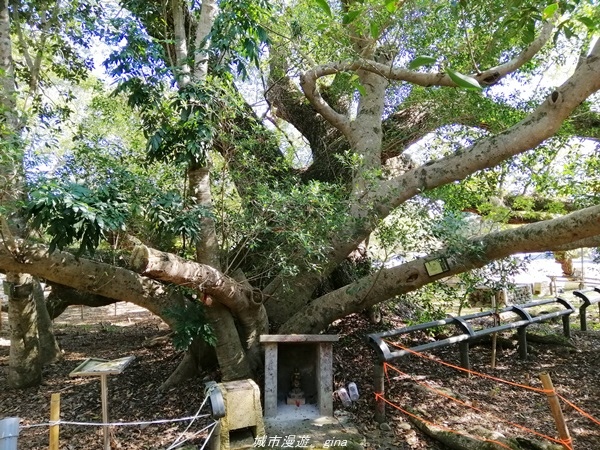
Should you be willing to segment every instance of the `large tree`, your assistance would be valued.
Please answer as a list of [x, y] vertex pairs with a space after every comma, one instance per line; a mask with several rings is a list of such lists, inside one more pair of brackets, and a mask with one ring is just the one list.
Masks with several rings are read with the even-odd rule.
[[[190, 330], [186, 321], [199, 306], [214, 333], [188, 332], [189, 349], [176, 378], [195, 371], [213, 342], [224, 379], [249, 377], [258, 367], [258, 336], [270, 329], [291, 333], [319, 333], [335, 320], [441, 279], [519, 252], [597, 245], [600, 234], [597, 175], [598, 104], [595, 95], [600, 88], [600, 43], [593, 41], [599, 17], [595, 2], [560, 2], [540, 7], [536, 2], [466, 2], [324, 1], [282, 2], [276, 6], [263, 1], [143, 2], [123, 0], [125, 11], [113, 18], [99, 36], [117, 47], [105, 64], [118, 83], [114, 106], [125, 96], [146, 137], [148, 160], [185, 179], [167, 196], [155, 172], [140, 169], [119, 171], [105, 167], [105, 178], [89, 170], [97, 152], [81, 153], [81, 142], [91, 142], [89, 127], [80, 127], [72, 160], [74, 181], [51, 177], [32, 184], [27, 208], [35, 225], [46, 231], [50, 247], [20, 238], [0, 248], [0, 270], [35, 275], [55, 284], [105, 298], [135, 302], [162, 317], [177, 330]], [[432, 209], [489, 211], [497, 196], [504, 209], [536, 205], [532, 198], [539, 193], [555, 197], [548, 220], [477, 236], [455, 230], [454, 236], [433, 226], [423, 256], [395, 267], [360, 272], [355, 264], [352, 276], [342, 276], [361, 245], [399, 211], [429, 211], [430, 222], [437, 222]], [[81, 256], [94, 250], [105, 236], [113, 243], [126, 231], [137, 244], [124, 267]], [[570, 66], [566, 79], [526, 97], [510, 94], [521, 89], [530, 89], [551, 64]], [[428, 275], [424, 262], [444, 256], [450, 266], [444, 274]], [[116, 167], [124, 168], [125, 141], [119, 150], [104, 152]], [[566, 176], [541, 176], [537, 161], [544, 161]], [[420, 230], [403, 227], [395, 233], [400, 240]], [[265, 108], [252, 107], [259, 85]], [[76, 257], [65, 251], [78, 242], [81, 250]], [[102, 153], [108, 138], [92, 140]], [[582, 186], [568, 190], [567, 176]], [[576, 150], [574, 140], [592, 143]], [[15, 84], [2, 84], [6, 95]], [[15, 33], [0, 36], [9, 41]]]

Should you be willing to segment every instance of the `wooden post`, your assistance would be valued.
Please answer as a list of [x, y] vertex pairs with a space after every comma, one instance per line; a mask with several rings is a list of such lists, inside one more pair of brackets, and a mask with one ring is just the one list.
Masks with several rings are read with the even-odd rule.
[[[469, 349], [470, 347], [468, 339], [467, 341], [463, 341], [459, 342], [459, 349], [461, 365], [464, 369], [470, 370], [471, 368], [469, 354]], [[468, 377], [471, 374], [467, 374]]]
[[527, 327], [522, 326], [517, 329], [518, 338], [519, 354], [519, 358], [522, 360], [526, 360], [528, 355], [527, 347], [526, 328]]
[[560, 405], [558, 398], [555, 391], [550, 377], [548, 373], [541, 373], [540, 377], [543, 387], [547, 392], [548, 399], [552, 415], [555, 421], [559, 436], [563, 444], [564, 449], [571, 450], [571, 439]]
[[[384, 363], [377, 362], [374, 366], [374, 393], [383, 396], [385, 393], [385, 376]], [[385, 403], [382, 398], [376, 397], [375, 416], [375, 420], [379, 423], [385, 422]]]
[[[107, 378], [107, 374], [102, 374], [100, 378], [101, 378], [101, 391], [102, 413], [102, 419], [104, 424], [109, 424], [108, 407], [108, 397]], [[103, 428], [104, 439], [104, 443], [103, 450], [110, 450], [109, 426], [105, 425]]]
[[17, 443], [18, 436], [19, 432], [19, 418], [15, 417], [9, 417], [4, 419], [0, 420], [0, 450], [18, 450]]
[[[54, 393], [51, 395], [50, 408], [50, 422], [58, 422], [60, 419], [60, 393]], [[49, 450], [59, 450], [59, 425], [58, 424], [54, 425], [51, 425], [49, 429]]]

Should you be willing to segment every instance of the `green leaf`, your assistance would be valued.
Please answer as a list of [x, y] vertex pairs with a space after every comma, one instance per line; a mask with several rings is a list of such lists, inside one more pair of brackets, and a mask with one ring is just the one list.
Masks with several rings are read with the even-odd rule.
[[555, 13], [558, 9], [558, 3], [552, 3], [545, 8], [542, 13], [542, 19], [545, 20], [551, 19], [554, 15]]
[[331, 10], [327, 0], [315, 0], [315, 2], [330, 18], [332, 15]]
[[345, 26], [351, 23], [360, 15], [361, 11], [356, 10], [358, 11], [352, 11], [348, 13], [343, 16], [342, 22]]
[[362, 96], [365, 96], [366, 94], [366, 90], [362, 84], [358, 82], [355, 85], [356, 88]]
[[447, 68], [446, 71], [453, 82], [457, 84], [457, 86], [465, 89], [482, 90], [481, 86], [476, 79], [453, 70], [454, 69]]
[[397, 1], [395, 0], [385, 0], [385, 8], [386, 8], [388, 12], [392, 13], [396, 11], [397, 9]]
[[369, 26], [370, 30], [371, 37], [375, 38], [373, 39], [378, 39], [380, 34], [380, 28], [378, 24], [374, 22], [371, 22]]
[[532, 19], [527, 22], [527, 23], [524, 30], [523, 41], [525, 44], [529, 44], [533, 42], [535, 38], [535, 21]]
[[592, 18], [588, 17], [580, 17], [576, 19], [587, 27], [589, 31], [593, 31], [597, 28], [597, 24], [596, 23]]
[[435, 57], [423, 55], [421, 55], [416, 57], [408, 64], [408, 68], [413, 70], [418, 68], [422, 66], [429, 65], [435, 63], [437, 59]]
[[566, 26], [562, 29], [564, 29], [565, 37], [566, 35], [567, 39], [570, 39], [575, 36], [575, 33], [571, 27]]

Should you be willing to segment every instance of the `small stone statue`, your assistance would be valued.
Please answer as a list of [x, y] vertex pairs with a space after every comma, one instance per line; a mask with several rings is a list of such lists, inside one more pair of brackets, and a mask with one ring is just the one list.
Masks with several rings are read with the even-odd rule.
[[305, 404], [305, 398], [303, 390], [301, 388], [301, 377], [299, 369], [295, 368], [291, 378], [291, 385], [292, 387], [288, 394], [287, 399], [287, 405], [293, 405], [299, 406]]

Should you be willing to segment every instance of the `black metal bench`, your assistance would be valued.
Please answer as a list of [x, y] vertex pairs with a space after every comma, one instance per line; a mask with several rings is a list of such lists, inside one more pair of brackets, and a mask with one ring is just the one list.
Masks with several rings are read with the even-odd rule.
[[[570, 322], [569, 317], [576, 309], [566, 300], [558, 296], [554, 299], [548, 299], [531, 302], [521, 305], [511, 305], [497, 311], [492, 310], [456, 317], [451, 317], [436, 321], [424, 323], [386, 332], [369, 334], [367, 338], [369, 344], [375, 349], [378, 359], [374, 369], [374, 392], [383, 395], [384, 391], [384, 364], [398, 359], [408, 354], [459, 344], [461, 366], [470, 370], [469, 351], [469, 345], [477, 340], [495, 333], [516, 329], [518, 337], [519, 348], [518, 353], [521, 359], [527, 359], [527, 351], [526, 328], [530, 325], [547, 321], [558, 317], [562, 318], [564, 335], [570, 338]], [[449, 325], [453, 325], [458, 329], [460, 334], [406, 349], [390, 349], [387, 340], [401, 335]], [[476, 331], [470, 322], [474, 320], [513, 312], [517, 316], [515, 321], [481, 329]], [[543, 312], [537, 315], [532, 315], [527, 311], [533, 308], [547, 305], [557, 305], [565, 308], [560, 310], [551, 312]], [[385, 403], [382, 398], [378, 397], [375, 415], [377, 421], [383, 421], [385, 416]]]
[[584, 290], [577, 290], [573, 292], [573, 295], [581, 299], [583, 303], [582, 304], [579, 309], [580, 323], [580, 327], [582, 331], [587, 331], [587, 325], [586, 312], [588, 307], [592, 304], [599, 303], [599, 314], [600, 312], [600, 288], [596, 287]]

